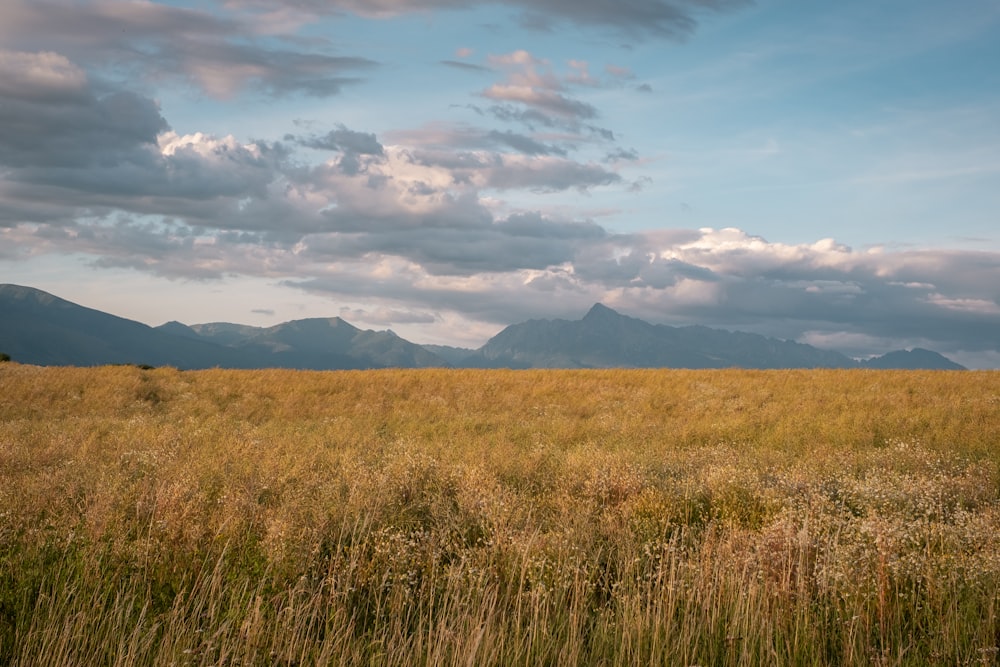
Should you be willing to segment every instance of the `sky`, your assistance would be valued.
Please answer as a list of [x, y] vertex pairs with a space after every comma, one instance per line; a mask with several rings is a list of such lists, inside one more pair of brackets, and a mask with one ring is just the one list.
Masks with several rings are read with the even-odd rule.
[[153, 2], [140, 0], [4, 0], [0, 7], [0, 282], [24, 285], [149, 325], [225, 321], [264, 326], [307, 317], [341, 317], [360, 328], [389, 329], [414, 342], [477, 347], [508, 324], [535, 318], [581, 318], [596, 301], [646, 321], [677, 326], [698, 324], [795, 340], [860, 358], [911, 347], [928, 347], [972, 368], [1000, 367], [1000, 1], [911, 0], [804, 2], [790, 0], [240, 0]]

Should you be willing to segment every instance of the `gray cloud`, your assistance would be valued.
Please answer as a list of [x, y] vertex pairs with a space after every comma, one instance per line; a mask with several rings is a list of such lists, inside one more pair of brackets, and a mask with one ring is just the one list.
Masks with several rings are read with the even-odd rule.
[[[262, 142], [242, 144], [231, 137], [215, 137], [199, 134], [180, 136], [172, 132], [155, 102], [137, 93], [105, 84], [94, 84], [83, 70], [58, 53], [0, 52], [0, 225], [8, 226], [21, 223], [71, 224], [77, 217], [101, 219], [115, 211], [164, 216], [207, 225], [247, 224], [256, 208], [250, 200], [266, 202], [275, 188], [280, 188], [288, 152], [282, 144]], [[260, 221], [248, 226], [273, 225], [273, 221]]]
[[381, 155], [385, 152], [382, 145], [377, 139], [375, 133], [366, 133], [351, 130], [339, 124], [337, 130], [332, 130], [325, 135], [318, 137], [314, 136], [296, 140], [302, 145], [316, 149], [347, 152], [362, 155]]
[[[378, 17], [430, 10], [450, 10], [497, 4], [523, 8], [521, 26], [549, 31], [558, 23], [570, 22], [581, 26], [612, 30], [632, 37], [683, 38], [692, 33], [697, 25], [697, 16], [706, 11], [725, 11], [748, 4], [745, 0], [572, 0], [514, 0], [501, 3], [496, 0], [335, 0], [328, 2], [319, 2], [315, 0], [283, 0], [280, 4], [314, 15], [343, 11], [374, 17]], [[240, 0], [231, 4], [269, 9], [276, 3], [263, 0]]]
[[[575, 131], [583, 122], [598, 117], [598, 111], [593, 105], [566, 95], [567, 88], [577, 86], [595, 87], [602, 85], [589, 74], [588, 64], [583, 61], [568, 61], [570, 73], [558, 74], [549, 62], [523, 50], [518, 50], [510, 53], [490, 56], [490, 63], [504, 72], [505, 78], [482, 91], [480, 96], [502, 103], [496, 107], [501, 113], [493, 112], [500, 119], [502, 113], [508, 113], [511, 118], [530, 124], [530, 117], [545, 125], [571, 128]], [[534, 116], [524, 115], [530, 111]]]
[[433, 314], [405, 309], [390, 308], [365, 309], [361, 308], [340, 308], [339, 316], [352, 323], [363, 323], [384, 326], [390, 326], [394, 324], [411, 324], [416, 323], [427, 324], [435, 322], [437, 319]]
[[471, 72], [492, 72], [490, 68], [474, 64], [461, 61], [449, 60], [443, 60], [438, 62], [448, 67]]
[[502, 122], [515, 123], [521, 124], [533, 132], [540, 128], [560, 130], [568, 133], [577, 142], [615, 142], [615, 136], [612, 130], [589, 124], [584, 124], [575, 119], [558, 117], [533, 108], [523, 108], [510, 104], [498, 104], [483, 108], [473, 104], [467, 107], [482, 116], [489, 116]]
[[457, 151], [501, 149], [508, 148], [526, 155], [551, 155], [566, 157], [569, 152], [568, 147], [540, 141], [531, 136], [509, 130], [486, 129], [462, 123], [433, 123], [417, 129], [387, 133], [390, 140], [406, 145], [442, 151]]
[[[247, 44], [194, 41], [179, 49], [177, 44], [165, 45], [160, 48], [149, 67], [155, 67], [157, 75], [164, 76], [171, 71], [185, 72], [188, 80], [215, 97], [230, 97], [238, 93], [245, 87], [254, 87], [275, 96], [298, 92], [317, 97], [336, 95], [344, 86], [363, 80], [355, 74], [376, 67], [376, 62], [364, 58], [270, 49]], [[167, 69], [172, 62], [178, 70]]]
[[402, 230], [393, 234], [357, 235], [348, 238], [338, 237], [307, 239], [309, 250], [304, 256], [315, 261], [334, 258], [379, 255], [403, 256], [434, 276], [468, 276], [483, 273], [503, 273], [527, 269], [541, 270], [551, 265], [568, 261], [574, 256], [575, 239], [556, 237], [542, 238], [511, 234], [500, 228], [481, 226], [466, 230], [450, 228], [432, 228], [424, 230]]
[[567, 152], [563, 149], [542, 143], [524, 135], [508, 131], [501, 132], [496, 130], [492, 130], [487, 133], [486, 137], [490, 140], [498, 144], [508, 146], [522, 153], [529, 155], [558, 155], [565, 156]]
[[543, 0], [539, 2], [524, 1], [517, 3], [526, 6], [526, 12], [521, 25], [543, 30], [551, 30], [556, 22], [567, 21], [584, 26], [595, 26], [610, 28], [633, 37], [653, 36], [680, 39], [693, 33], [697, 25], [696, 15], [705, 10], [719, 11], [738, 7], [747, 3], [736, 1], [691, 0], [687, 1], [643, 0], [624, 2], [614, 2], [610, 0], [586, 0], [579, 2], [568, 0]]
[[482, 95], [487, 98], [503, 102], [513, 102], [522, 104], [540, 113], [568, 119], [582, 120], [595, 118], [598, 114], [596, 108], [589, 104], [568, 97], [560, 93], [549, 90], [541, 90], [523, 87], [495, 85], [483, 91]]
[[339, 168], [346, 173], [353, 175], [360, 173], [363, 169], [361, 156], [384, 156], [384, 148], [373, 133], [364, 133], [351, 130], [339, 124], [337, 130], [332, 130], [325, 135], [297, 138], [292, 135], [286, 135], [285, 139], [316, 150], [335, 151], [343, 153], [338, 163]]
[[154, 101], [124, 90], [101, 93], [90, 86], [85, 73], [64, 57], [53, 53], [0, 52], [0, 164], [13, 169], [49, 168], [77, 168], [144, 160], [144, 151], [156, 143], [158, 134], [168, 128]]
[[559, 191], [574, 188], [580, 190], [585, 190], [591, 187], [612, 185], [621, 181], [621, 177], [616, 173], [608, 171], [596, 164], [583, 164], [568, 160], [550, 158], [544, 162], [531, 164], [503, 164], [489, 170], [488, 186], [500, 189], [527, 189], [538, 192], [546, 192]]
[[580, 190], [619, 183], [622, 179], [619, 175], [597, 164], [581, 163], [557, 156], [524, 156], [494, 153], [482, 153], [429, 150], [414, 150], [407, 153], [407, 161], [427, 167], [439, 167], [449, 170], [455, 182], [503, 190], [524, 189], [539, 192], [555, 192], [574, 188]]
[[[517, 288], [501, 275], [485, 282], [471, 299], [457, 287], [449, 291], [447, 283], [429, 284], [417, 290], [402, 284], [368, 296], [391, 294], [431, 308], [452, 308], [470, 316], [502, 324], [534, 317], [579, 317], [590, 302], [603, 301], [644, 319], [675, 324], [706, 324], [816, 343], [825, 341], [847, 353], [876, 353], [918, 343], [968, 360], [995, 353], [1000, 307], [994, 286], [1000, 278], [1000, 255], [993, 253], [914, 251], [881, 255], [818, 244], [811, 246], [772, 245], [734, 230], [678, 230], [671, 239], [662, 234], [619, 236], [598, 234], [575, 247], [572, 261], [551, 266], [526, 278], [518, 271]], [[302, 284], [313, 290], [328, 289], [324, 277], [318, 275]], [[932, 282], [899, 282], [916, 274]]]
[[[548, 192], [616, 184], [621, 177], [597, 164], [580, 164], [559, 155], [562, 151], [513, 132], [470, 131], [451, 136], [487, 146], [501, 144], [521, 149], [523, 154], [395, 147], [389, 153], [374, 134], [355, 131], [341, 125], [326, 134], [285, 138], [291, 144], [339, 152], [339, 157], [318, 166], [307, 166], [290, 159], [290, 146], [260, 141], [243, 144], [232, 138], [198, 134], [182, 136], [172, 132], [152, 101], [127, 91], [113, 91], [100, 98], [84, 78], [72, 104], [13, 99], [14, 104], [1, 106], [7, 121], [0, 133], [0, 164], [7, 160], [7, 171], [0, 181], [0, 223], [7, 227], [21, 223], [70, 224], [79, 216], [99, 222], [120, 214], [155, 216], [205, 230], [238, 230], [264, 232], [270, 240], [288, 245], [311, 233], [470, 227], [493, 219], [479, 201], [479, 191], [491, 189]], [[441, 270], [448, 270], [442, 253], [423, 253]]]
[[613, 163], [625, 161], [633, 162], [639, 160], [639, 153], [634, 149], [615, 148], [616, 149], [608, 153], [605, 158], [605, 162]]
[[188, 82], [218, 98], [232, 97], [249, 86], [273, 95], [294, 92], [317, 96], [334, 95], [345, 85], [358, 81], [358, 73], [371, 69], [377, 63], [363, 58], [267, 47], [254, 42], [255, 26], [240, 18], [221, 18], [213, 13], [152, 3], [136, 3], [105, 0], [76, 4], [39, 0], [9, 0], [0, 10], [0, 40], [6, 48], [27, 51], [56, 51], [74, 61], [130, 78], [149, 81], [180, 80]]

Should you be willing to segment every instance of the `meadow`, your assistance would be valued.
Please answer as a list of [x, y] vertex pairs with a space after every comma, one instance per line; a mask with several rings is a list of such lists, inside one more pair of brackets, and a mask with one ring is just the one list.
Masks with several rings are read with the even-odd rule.
[[1000, 372], [657, 370], [559, 371], [412, 370], [328, 372], [143, 369], [132, 367], [46, 368], [0, 363], [0, 665], [997, 665], [1000, 642]]

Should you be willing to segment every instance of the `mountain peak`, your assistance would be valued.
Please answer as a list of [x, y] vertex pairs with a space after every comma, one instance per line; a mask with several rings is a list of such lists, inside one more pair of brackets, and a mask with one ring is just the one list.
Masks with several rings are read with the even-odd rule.
[[600, 303], [595, 303], [584, 317], [583, 321], [616, 319], [622, 316], [616, 311]]
[[922, 348], [916, 347], [909, 350], [898, 350], [863, 361], [861, 366], [877, 369], [926, 369], [949, 370], [966, 370], [965, 367], [952, 361], [946, 357], [936, 352]]

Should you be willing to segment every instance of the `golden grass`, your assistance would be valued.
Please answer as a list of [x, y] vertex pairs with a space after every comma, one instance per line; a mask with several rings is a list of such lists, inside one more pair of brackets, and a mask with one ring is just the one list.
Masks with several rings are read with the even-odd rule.
[[446, 370], [339, 372], [39, 368], [0, 364], [0, 663], [17, 665], [594, 664], [621, 665], [857, 665], [996, 664], [1000, 633], [1000, 372], [794, 371], [516, 371]]

